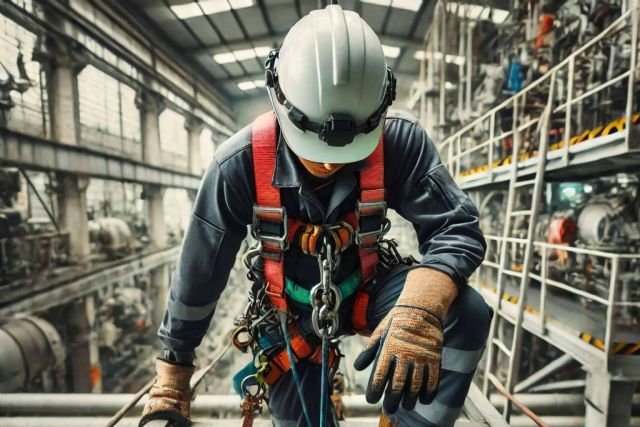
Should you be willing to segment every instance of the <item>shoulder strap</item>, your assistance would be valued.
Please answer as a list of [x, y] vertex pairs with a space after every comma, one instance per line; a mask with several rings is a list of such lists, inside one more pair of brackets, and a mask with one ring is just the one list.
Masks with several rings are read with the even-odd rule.
[[[366, 160], [366, 166], [360, 173], [360, 197], [356, 207], [357, 227], [356, 242], [359, 246], [360, 260], [363, 284], [368, 282], [375, 276], [375, 268], [378, 261], [377, 244], [386, 227], [386, 208], [384, 184], [384, 164], [383, 135], [381, 135], [378, 145], [374, 151]], [[367, 225], [362, 223], [365, 217], [371, 217], [372, 221], [366, 221]], [[375, 228], [370, 229], [371, 223], [375, 224]]]
[[284, 293], [285, 289], [284, 276], [284, 252], [287, 247], [288, 229], [286, 212], [281, 203], [280, 189], [272, 185], [272, 179], [275, 169], [277, 138], [275, 113], [267, 112], [255, 119], [252, 126], [252, 144], [254, 175], [256, 191], [256, 202], [253, 213], [253, 225], [252, 229], [254, 237], [261, 242], [261, 256], [265, 259], [264, 270], [264, 276], [266, 292], [272, 304], [279, 310], [286, 311], [287, 305]]
[[276, 119], [273, 112], [268, 112], [261, 115], [254, 120], [252, 127], [252, 143], [254, 175], [256, 187], [257, 205], [261, 206], [279, 208], [281, 207], [280, 194], [279, 188], [272, 186], [272, 179], [275, 168], [277, 139], [276, 130]]

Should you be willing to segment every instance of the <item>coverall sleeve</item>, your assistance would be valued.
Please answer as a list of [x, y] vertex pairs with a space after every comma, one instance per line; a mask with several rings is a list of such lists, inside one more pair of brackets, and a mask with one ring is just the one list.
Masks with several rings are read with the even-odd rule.
[[[200, 343], [208, 328], [220, 296], [226, 285], [238, 251], [247, 232], [247, 225], [250, 219], [252, 202], [250, 194], [253, 190], [246, 179], [236, 179], [229, 175], [229, 165], [215, 159], [204, 175], [196, 198], [175, 271], [172, 277], [165, 315], [158, 332], [159, 338], [167, 349], [178, 352], [189, 352], [194, 350]], [[243, 170], [243, 165], [237, 165], [233, 168]]]
[[479, 226], [479, 213], [472, 201], [457, 185], [441, 161], [435, 146], [417, 120], [397, 119], [389, 123], [385, 132], [385, 183], [387, 199], [390, 208], [395, 209], [399, 214], [412, 223], [416, 231], [421, 257], [420, 264], [443, 272], [449, 275], [460, 288], [466, 285], [468, 278], [481, 263], [487, 246]]

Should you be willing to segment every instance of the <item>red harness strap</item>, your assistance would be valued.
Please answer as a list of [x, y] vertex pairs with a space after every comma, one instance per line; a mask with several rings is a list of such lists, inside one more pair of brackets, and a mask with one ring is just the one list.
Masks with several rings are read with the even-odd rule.
[[[273, 306], [282, 311], [288, 310], [285, 294], [284, 254], [296, 230], [305, 223], [297, 219], [288, 219], [281, 201], [279, 188], [272, 185], [272, 179], [275, 168], [277, 149], [276, 119], [273, 112], [266, 112], [254, 121], [252, 131], [252, 139], [254, 174], [256, 189], [256, 204], [254, 208], [253, 231], [256, 238], [262, 242], [262, 256], [265, 260], [264, 273], [266, 292]], [[356, 231], [356, 242], [359, 247], [359, 253], [361, 273], [361, 290], [357, 292], [352, 318], [353, 327], [359, 331], [367, 331], [366, 310], [369, 294], [362, 290], [374, 277], [378, 258], [376, 248], [383, 226], [378, 230], [361, 232], [361, 218], [368, 216], [386, 216], [386, 207], [384, 189], [384, 164], [383, 137], [381, 136], [378, 146], [366, 160], [366, 167], [360, 171], [360, 195], [355, 212], [348, 214], [345, 219]], [[276, 224], [281, 231], [280, 235], [263, 234], [260, 230], [260, 224], [265, 221]]]
[[[386, 209], [384, 183], [384, 166], [383, 137], [381, 136], [379, 143], [375, 150], [366, 160], [367, 165], [360, 173], [360, 199], [358, 203], [356, 213], [359, 222], [362, 216], [382, 215], [386, 215]], [[375, 268], [378, 261], [377, 250], [377, 246], [379, 234], [373, 233], [359, 233], [360, 237], [357, 237], [357, 243], [359, 246], [360, 262], [362, 275], [362, 283], [367, 284], [375, 276]], [[358, 231], [361, 225], [358, 223]]]
[[[386, 216], [386, 209], [384, 183], [384, 165], [383, 136], [372, 154], [366, 160], [367, 165], [360, 173], [360, 198], [357, 205], [356, 214], [356, 229], [361, 230], [360, 219], [365, 216], [376, 215]], [[379, 231], [366, 233], [357, 232], [356, 241], [359, 248], [360, 265], [362, 278], [360, 288], [356, 293], [351, 318], [353, 328], [356, 332], [366, 335], [370, 335], [366, 313], [370, 295], [365, 289], [375, 275], [375, 269], [378, 262], [377, 245], [383, 225]]]
[[[272, 185], [272, 179], [275, 168], [277, 139], [276, 130], [276, 118], [272, 112], [267, 112], [258, 117], [254, 122], [252, 128], [252, 143], [254, 175], [256, 190], [256, 201], [253, 214], [253, 232], [262, 243], [262, 255], [265, 261], [264, 268], [264, 273], [266, 292], [271, 302], [278, 310], [287, 311], [287, 304], [284, 294], [285, 290], [284, 271], [284, 252], [287, 246], [288, 223], [285, 208], [281, 205], [280, 189]], [[260, 234], [260, 224], [264, 221], [276, 223], [283, 232], [277, 237]]]

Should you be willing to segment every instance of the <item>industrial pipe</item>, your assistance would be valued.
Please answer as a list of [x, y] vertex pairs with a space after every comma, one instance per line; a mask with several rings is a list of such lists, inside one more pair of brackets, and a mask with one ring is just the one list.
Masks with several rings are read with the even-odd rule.
[[[542, 419], [549, 425], [555, 427], [585, 427], [585, 417], [579, 416], [543, 416]], [[512, 416], [510, 420], [510, 427], [532, 427], [533, 425], [532, 421], [526, 416]], [[640, 427], [640, 418], [631, 418], [629, 427]]]
[[[82, 416], [91, 415], [95, 416], [112, 415], [132, 399], [133, 394], [103, 394], [81, 393], [66, 394], [56, 393], [9, 393], [0, 395], [0, 416], [34, 415], [51, 416], [59, 416], [70, 415]], [[525, 394], [515, 394], [518, 399], [533, 410], [543, 415], [566, 415], [570, 409], [573, 415], [580, 416], [584, 414], [584, 396], [580, 394], [555, 394], [551, 395]], [[192, 404], [192, 410], [195, 415], [208, 415], [215, 412], [223, 412], [231, 414], [240, 414], [240, 397], [236, 395], [215, 395], [201, 394], [196, 396], [195, 400]], [[381, 406], [368, 404], [363, 395], [347, 395], [342, 398], [351, 415], [368, 415], [379, 412]], [[504, 403], [503, 395], [493, 394], [490, 402], [500, 411]], [[640, 415], [640, 394], [634, 394], [632, 403], [634, 414]], [[142, 410], [147, 398], [145, 395], [130, 413], [135, 413]]]
[[0, 326], [0, 392], [10, 392], [22, 389], [33, 379], [44, 371], [61, 365], [65, 359], [65, 349], [57, 330], [48, 322], [38, 317], [27, 317], [15, 320]]
[[[44, 426], [51, 427], [104, 427], [109, 418], [104, 417], [10, 417], [1, 419], [3, 427], [40, 427]], [[554, 416], [550, 417], [544, 417], [545, 421], [555, 427], [584, 427], [585, 423], [585, 417], [573, 417]], [[195, 419], [194, 427], [237, 427], [240, 422], [240, 418], [230, 419], [200, 419]], [[531, 427], [532, 422], [528, 417], [512, 416], [510, 425], [513, 427]], [[353, 421], [353, 425], [364, 426], [376, 426], [378, 421], [370, 418], [364, 419], [357, 418], [355, 419], [347, 417], [347, 421]], [[139, 418], [127, 417], [122, 420], [117, 427], [138, 427]], [[254, 427], [269, 427], [273, 425], [270, 420], [258, 418], [254, 422]], [[640, 427], [640, 418], [632, 418], [629, 427]]]
[[[11, 393], [9, 394], [0, 394], [0, 414], [1, 418], [0, 425], [5, 426], [4, 421], [6, 416], [32, 416], [36, 415], [45, 416], [111, 416], [133, 399], [133, 394], [104, 394], [82, 393], [65, 394], [57, 393]], [[240, 397], [236, 395], [209, 395], [204, 394], [196, 396], [191, 407], [193, 416], [211, 416], [211, 414], [222, 413], [240, 416]], [[348, 414], [352, 416], [366, 415], [371, 416], [380, 413], [381, 404], [374, 405], [367, 403], [364, 395], [343, 396], [343, 402]], [[147, 399], [147, 394], [130, 410], [129, 414], [140, 414]], [[103, 422], [102, 427], [107, 423]]]
[[[538, 394], [516, 393], [515, 396], [518, 400], [538, 414], [545, 415], [565, 415], [569, 414], [578, 415], [582, 415], [585, 413], [584, 394]], [[492, 394], [490, 398], [491, 403], [499, 412], [503, 409], [505, 398], [500, 394]], [[632, 415], [640, 415], [640, 394], [634, 394], [632, 402]]]

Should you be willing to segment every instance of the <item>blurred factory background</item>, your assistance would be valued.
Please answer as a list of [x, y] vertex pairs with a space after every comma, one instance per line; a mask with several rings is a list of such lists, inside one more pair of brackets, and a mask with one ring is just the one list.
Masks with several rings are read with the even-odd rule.
[[[264, 88], [263, 61], [297, 19], [328, 2], [321, 0], [1, 0], [0, 5], [0, 426], [100, 426], [153, 377], [152, 363], [160, 346], [154, 333], [163, 315], [168, 286], [200, 179], [220, 143], [270, 107]], [[451, 174], [478, 206], [489, 247], [485, 261], [470, 282], [496, 311], [486, 352], [459, 426], [541, 425], [598, 427], [640, 425], [640, 169], [638, 29], [640, 11], [635, 0], [498, 0], [463, 2], [427, 0], [340, 0], [341, 7], [358, 12], [381, 38], [388, 63], [398, 78], [398, 99], [393, 106], [417, 116], [430, 134]], [[226, 355], [204, 379], [193, 411], [204, 419], [230, 418], [240, 425], [237, 405], [229, 379], [248, 359], [235, 351]], [[207, 364], [225, 344], [224, 336], [243, 309], [249, 284], [243, 264], [238, 261], [198, 356], [199, 367]], [[345, 400], [348, 413], [374, 416], [380, 408], [366, 407], [362, 396], [367, 374], [354, 375], [351, 363], [361, 341], [346, 341]], [[413, 228], [394, 214], [392, 232], [404, 254], [417, 253]], [[139, 405], [119, 425], [133, 425]]]

